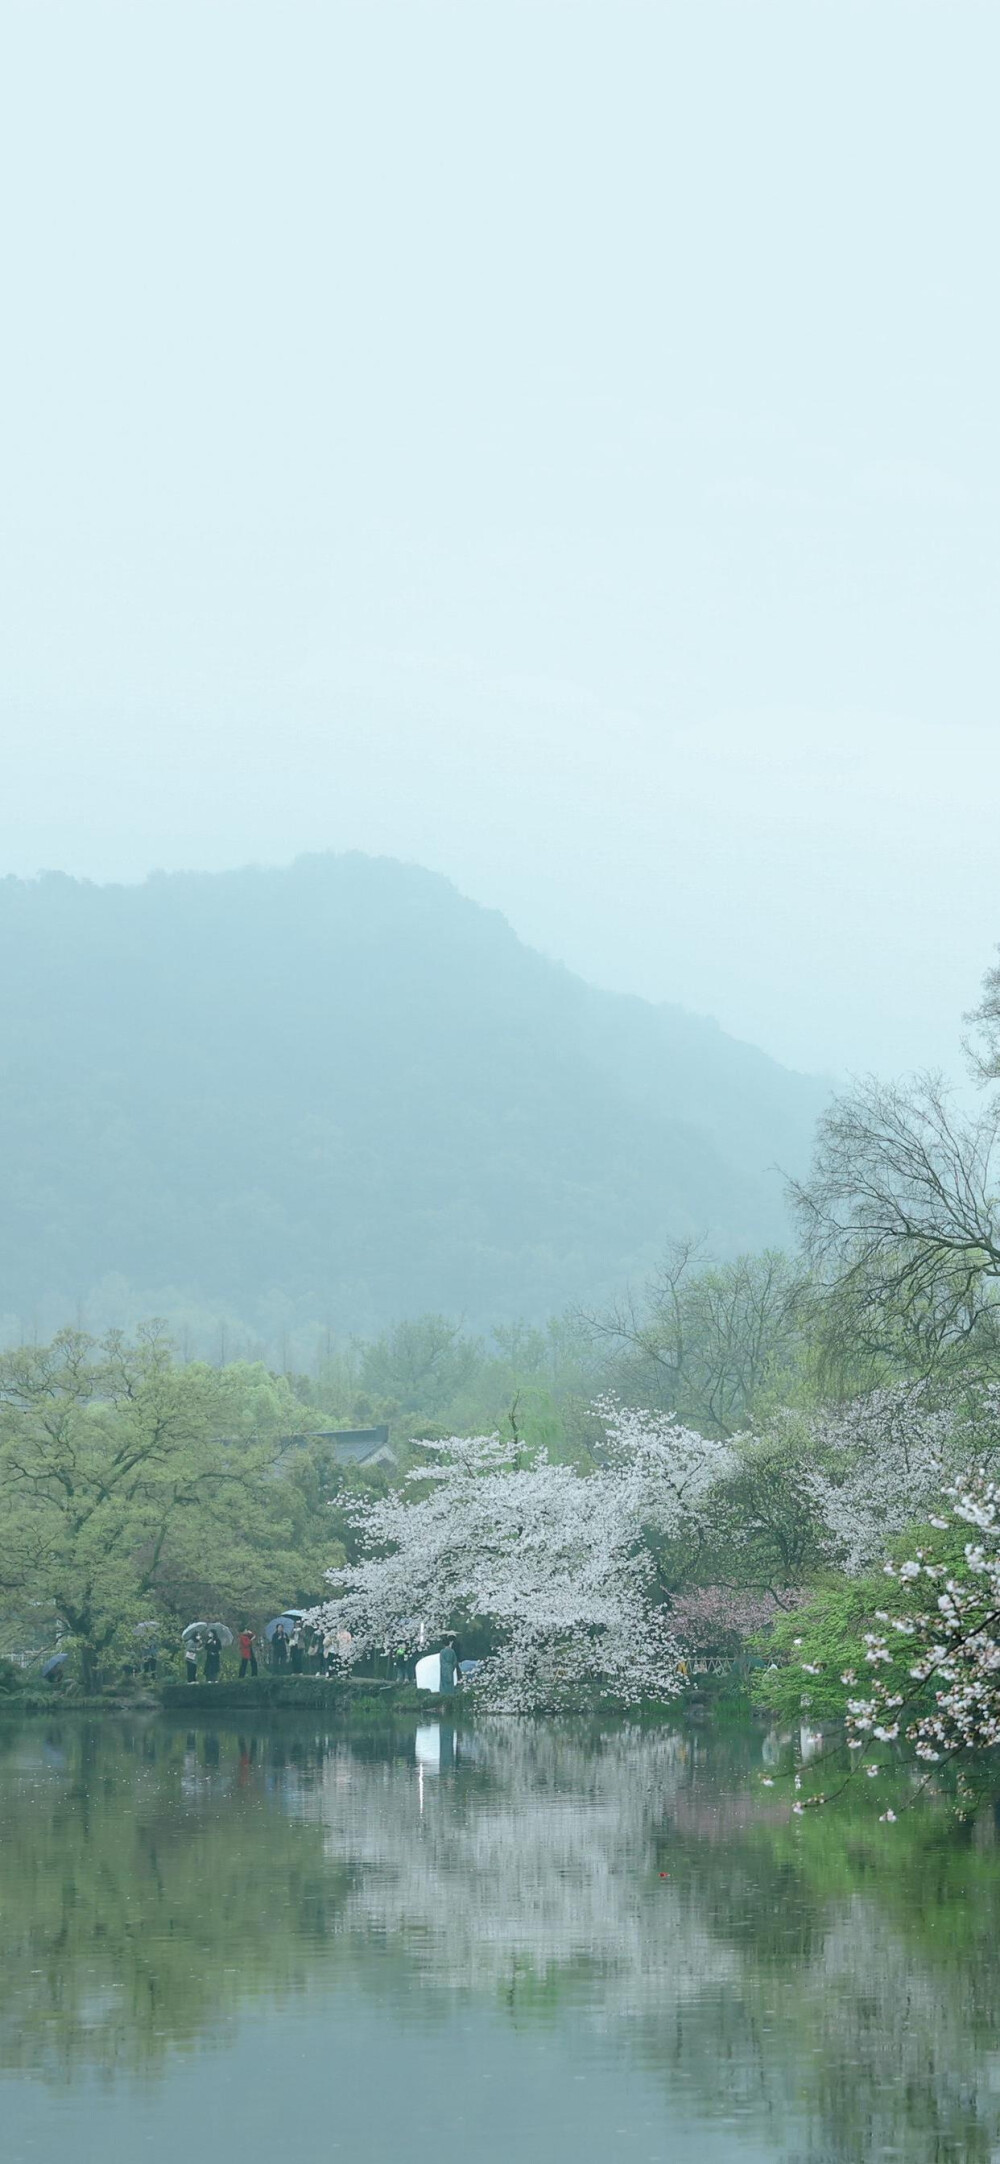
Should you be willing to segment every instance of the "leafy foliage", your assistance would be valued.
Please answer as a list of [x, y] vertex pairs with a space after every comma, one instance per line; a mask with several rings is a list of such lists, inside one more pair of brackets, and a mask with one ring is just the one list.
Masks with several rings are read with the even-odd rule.
[[817, 1590], [798, 1610], [781, 1618], [761, 1643], [772, 1666], [753, 1677], [752, 1695], [775, 1716], [790, 1723], [844, 1719], [852, 1686], [841, 1679], [863, 1658], [864, 1634], [885, 1594], [885, 1579], [872, 1576], [833, 1582]]
[[858, 1677], [858, 1692], [847, 1701], [851, 1747], [864, 1751], [870, 1742], [892, 1742], [903, 1733], [921, 1759], [933, 1764], [945, 1758], [995, 1749], [1000, 1742], [1000, 1489], [984, 1475], [966, 1476], [950, 1487], [948, 1512], [931, 1520], [932, 1536], [901, 1561], [884, 1566], [897, 1594], [893, 1609], [875, 1611], [879, 1628], [865, 1633], [866, 1676]]
[[176, 1362], [168, 1342], [154, 1328], [130, 1342], [115, 1334], [99, 1343], [80, 1333], [64, 1332], [47, 1347], [28, 1347], [0, 1358], [0, 1502], [3, 1512], [0, 1585], [10, 1607], [49, 1614], [58, 1633], [78, 1646], [88, 1688], [99, 1664], [138, 1622], [158, 1615], [186, 1621], [205, 1594], [233, 1609], [286, 1597], [290, 1571], [299, 1575], [309, 1545], [305, 1527], [295, 1523], [296, 1487], [276, 1477], [296, 1411], [289, 1387], [260, 1368], [234, 1366], [220, 1371]]

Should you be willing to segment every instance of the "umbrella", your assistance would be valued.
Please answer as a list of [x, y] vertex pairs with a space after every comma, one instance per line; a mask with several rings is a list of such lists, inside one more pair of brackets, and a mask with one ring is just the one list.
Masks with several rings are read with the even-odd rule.
[[51, 1680], [61, 1669], [68, 1659], [68, 1653], [57, 1653], [44, 1664], [41, 1670], [42, 1677], [47, 1680]]
[[286, 1629], [293, 1628], [297, 1622], [301, 1620], [306, 1611], [295, 1609], [286, 1609], [268, 1623], [265, 1627], [265, 1635], [269, 1642], [273, 1639], [278, 1623], [284, 1625]]
[[233, 1634], [225, 1623], [197, 1621], [185, 1627], [181, 1634], [182, 1642], [186, 1643], [192, 1640], [201, 1642], [210, 1632], [214, 1632], [223, 1646], [230, 1645], [233, 1641]]

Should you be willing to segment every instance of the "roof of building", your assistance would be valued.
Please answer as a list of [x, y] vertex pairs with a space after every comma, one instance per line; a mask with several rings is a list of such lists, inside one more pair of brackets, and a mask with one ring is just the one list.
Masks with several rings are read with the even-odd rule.
[[371, 1428], [350, 1430], [318, 1430], [289, 1437], [288, 1442], [303, 1446], [311, 1442], [320, 1441], [331, 1443], [337, 1458], [343, 1463], [362, 1464], [375, 1457], [384, 1456], [395, 1459], [389, 1441], [389, 1430], [387, 1424]]

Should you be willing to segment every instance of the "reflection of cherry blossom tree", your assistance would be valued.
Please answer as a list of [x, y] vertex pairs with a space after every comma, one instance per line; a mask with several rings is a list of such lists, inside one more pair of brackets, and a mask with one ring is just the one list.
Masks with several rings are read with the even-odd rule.
[[457, 1774], [438, 1776], [402, 1759], [366, 1766], [346, 1750], [327, 1761], [321, 1787], [306, 1799], [305, 1811], [323, 1818], [331, 1861], [348, 1865], [352, 1887], [338, 1928], [364, 1942], [394, 1947], [408, 1955], [428, 1989], [495, 1994], [586, 1976], [591, 2017], [599, 2027], [642, 2013], [667, 2012], [737, 1982], [738, 1960], [676, 1886], [659, 1884], [657, 1841], [671, 1800], [689, 1776], [692, 1745], [679, 1731], [621, 1729], [600, 1737], [563, 1723], [532, 1724], [506, 1720], [459, 1733]]
[[477, 1678], [477, 1687], [494, 1705], [509, 1710], [571, 1701], [582, 1685], [626, 1701], [670, 1697], [682, 1687], [678, 1650], [662, 1600], [650, 1534], [676, 1535], [703, 1509], [715, 1479], [728, 1461], [727, 1447], [700, 1437], [661, 1416], [625, 1411], [606, 1401], [600, 1408], [606, 1429], [601, 1461], [586, 1477], [540, 1453], [525, 1467], [517, 1438], [455, 1437], [426, 1446], [427, 1460], [410, 1477], [423, 1491], [415, 1502], [397, 1494], [359, 1501], [353, 1510], [364, 1548], [359, 1564], [327, 1573], [335, 1597], [314, 1615], [324, 1632], [349, 1631], [351, 1661], [399, 1636], [402, 1618], [416, 1618], [429, 1636], [475, 1619], [488, 1623], [496, 1646]]
[[600, 1735], [575, 1723], [502, 1720], [458, 1732], [456, 1763], [441, 1775], [421, 1769], [411, 1754], [362, 1759], [342, 1740], [294, 1808], [325, 1827], [329, 1863], [349, 1888], [335, 1928], [338, 1953], [359, 1962], [359, 1950], [378, 1948], [378, 1992], [414, 1978], [422, 2005], [491, 2003], [511, 2018], [563, 2016], [611, 2049], [628, 2039], [643, 2064], [663, 2069], [672, 2091], [710, 2100], [738, 2121], [740, 2152], [759, 2127], [763, 2153], [823, 2158], [839, 2164], [893, 2152], [923, 2164], [945, 2155], [987, 2157], [1000, 2125], [988, 2078], [997, 1993], [989, 1963], [935, 1967], [924, 1939], [904, 1932], [911, 1909], [879, 1903], [880, 1879], [834, 1866], [827, 1882], [814, 1841], [772, 1853], [786, 1815], [732, 1769], [717, 1738], [623, 1726]]
[[[621, 2100], [622, 2157], [804, 2158], [836, 2164], [893, 2156], [918, 2164], [1000, 2155], [995, 2043], [1000, 2024], [1000, 1884], [992, 1814], [985, 1814], [973, 1843], [948, 1841], [934, 1807], [914, 1814], [887, 1856], [864, 1816], [804, 1824], [751, 1778], [761, 1734], [665, 1725], [488, 1719], [415, 1737], [403, 1727], [379, 1734], [306, 1720], [173, 1728], [156, 1723], [31, 1723], [10, 1733], [0, 1760], [0, 1899], [6, 1928], [0, 1990], [0, 2068], [57, 2076], [63, 2100], [100, 2069], [107, 2098], [121, 2080], [123, 2114], [135, 2126], [134, 2069], [167, 2077], [155, 2107], [167, 2124], [188, 2081], [182, 2063], [265, 2019], [279, 2041], [293, 2117], [306, 2019], [325, 2015], [329, 2051], [367, 2031], [392, 2083], [396, 2042], [419, 2026], [450, 2111], [455, 2053], [527, 2081], [551, 2125], [558, 2123], [570, 2061], [598, 2060]], [[474, 2134], [448, 2115], [409, 2143], [412, 2158], [479, 2153]]]

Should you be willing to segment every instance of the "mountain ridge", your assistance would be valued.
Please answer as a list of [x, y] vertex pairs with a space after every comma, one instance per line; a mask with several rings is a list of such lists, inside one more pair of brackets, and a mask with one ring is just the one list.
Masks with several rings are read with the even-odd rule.
[[654, 1265], [669, 1237], [702, 1236], [716, 1253], [781, 1241], [788, 1233], [780, 1181], [768, 1166], [800, 1169], [827, 1088], [682, 1009], [598, 990], [521, 942], [503, 915], [470, 901], [440, 875], [396, 860], [352, 854], [303, 856], [288, 868], [154, 874], [139, 886], [101, 885], [56, 874], [0, 881], [0, 1207], [7, 1230], [0, 1252], [0, 1311], [46, 1330], [80, 1310], [107, 1308], [110, 1284], [130, 1309], [184, 1304], [239, 1313], [261, 1330], [327, 1321], [339, 1332], [372, 1330], [408, 1311], [462, 1311], [475, 1323], [513, 1313], [536, 1319], [575, 1300], [599, 1300]]

